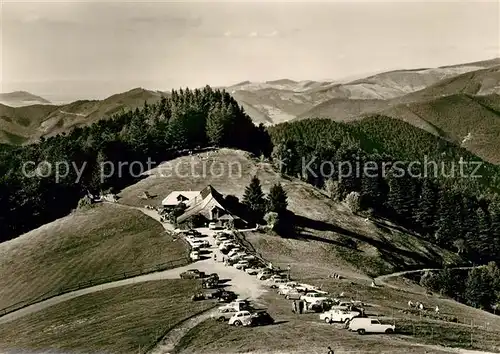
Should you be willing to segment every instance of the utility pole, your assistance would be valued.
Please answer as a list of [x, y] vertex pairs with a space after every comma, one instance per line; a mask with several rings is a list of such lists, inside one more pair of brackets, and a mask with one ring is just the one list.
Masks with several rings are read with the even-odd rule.
[[290, 272], [291, 268], [289, 263], [287, 266], [287, 278], [289, 282], [290, 280]]

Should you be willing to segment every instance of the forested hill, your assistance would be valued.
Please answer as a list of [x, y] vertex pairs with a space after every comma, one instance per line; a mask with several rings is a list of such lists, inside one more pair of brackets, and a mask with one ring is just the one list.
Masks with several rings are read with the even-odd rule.
[[[258, 154], [265, 152], [269, 145], [265, 141], [267, 134], [263, 127], [256, 127], [231, 96], [224, 91], [214, 90], [207, 86], [201, 90], [179, 90], [153, 104], [145, 104], [143, 108], [118, 114], [109, 119], [103, 119], [89, 126], [76, 128], [67, 134], [44, 139], [40, 143], [21, 147], [0, 146], [0, 241], [4, 241], [67, 214], [76, 207], [79, 199], [89, 191], [96, 192], [112, 189], [120, 189], [137, 180], [141, 167], [136, 163], [137, 168], [118, 168], [118, 162], [141, 162], [144, 169], [148, 160], [158, 162], [168, 160], [184, 149], [211, 146], [219, 146], [239, 148]], [[56, 163], [70, 163], [69, 173], [65, 176], [57, 176], [55, 169]], [[22, 167], [27, 162], [33, 162], [25, 169], [30, 173], [36, 172], [44, 177], [28, 177], [23, 174]], [[107, 161], [105, 172], [111, 177], [101, 179], [101, 167]], [[38, 165], [44, 161], [51, 163], [52, 170], [48, 164]], [[112, 164], [115, 170], [113, 174], [109, 173]], [[34, 166], [39, 166], [38, 170], [34, 171]], [[62, 175], [66, 171], [61, 167]]]
[[[388, 218], [418, 233], [430, 241], [462, 254], [467, 254], [474, 262], [485, 262], [489, 260], [500, 261], [500, 200], [498, 196], [500, 167], [485, 162], [466, 150], [431, 134], [398, 120], [381, 116], [374, 116], [350, 125], [323, 119], [314, 119], [280, 124], [269, 129], [274, 147], [272, 157], [283, 173], [300, 178], [324, 190], [332, 199], [358, 201], [360, 210]], [[460, 158], [469, 163], [463, 166], [463, 176], [460, 176]], [[438, 165], [436, 170], [430, 164], [425, 174], [425, 161]], [[481, 168], [474, 172], [480, 163]]]

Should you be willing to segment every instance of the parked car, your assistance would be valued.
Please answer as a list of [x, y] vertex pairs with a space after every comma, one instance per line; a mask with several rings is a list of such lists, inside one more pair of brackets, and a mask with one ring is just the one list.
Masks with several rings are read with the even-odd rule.
[[229, 320], [230, 318], [238, 312], [238, 310], [232, 307], [220, 307], [211, 317], [221, 322]]
[[219, 307], [219, 309], [226, 308], [232, 308], [238, 310], [236, 311], [240, 311], [249, 310], [250, 306], [250, 304], [247, 300], [241, 299], [236, 298], [236, 299], [233, 298], [231, 302], [221, 307]]
[[285, 294], [285, 298], [289, 300], [300, 300], [302, 295], [302, 293], [295, 289], [290, 289], [290, 291], [289, 291]]
[[240, 256], [236, 254], [232, 256], [229, 256], [228, 258], [229, 260], [234, 262], [235, 263], [236, 263], [241, 260], [242, 260]]
[[371, 318], [353, 318], [349, 323], [348, 329], [351, 331], [355, 331], [362, 335], [366, 333], [385, 333], [390, 334], [395, 332], [395, 325], [383, 324], [377, 319]]
[[245, 272], [251, 275], [255, 275], [259, 273], [260, 269], [261, 268], [250, 267], [245, 269]]
[[218, 280], [217, 280], [213, 278], [208, 278], [210, 279], [204, 279], [202, 283], [202, 288], [207, 289], [212, 289], [218, 287]]
[[220, 279], [218, 274], [216, 273], [212, 273], [208, 275], [209, 280], [210, 279], [213, 279], [217, 281], [221, 280]]
[[303, 300], [308, 303], [312, 304], [318, 302], [326, 300], [328, 298], [323, 294], [322, 294], [314, 292], [312, 293], [308, 293], [301, 296], [301, 300]]
[[200, 255], [198, 251], [192, 251], [190, 254], [190, 258], [193, 262], [194, 261], [200, 260]]
[[222, 290], [223, 289], [218, 289], [212, 296], [214, 297], [212, 298], [217, 298], [219, 301], [220, 302], [230, 303], [231, 302], [237, 298], [237, 296], [234, 292], [230, 291]]
[[228, 256], [230, 257], [238, 255], [240, 255], [241, 251], [241, 248], [239, 246], [235, 246], [228, 252]]
[[240, 311], [236, 313], [230, 318], [228, 322], [230, 325], [239, 326], [243, 325], [244, 322], [249, 321], [251, 316], [252, 316], [251, 312], [250, 312], [246, 310], [244, 311]]
[[356, 317], [360, 315], [360, 313], [356, 311], [338, 310], [339, 309], [335, 310], [330, 310], [320, 314], [319, 318], [327, 323], [340, 322], [346, 323], [347, 322]]
[[218, 223], [212, 222], [210, 222], [208, 226], [209, 229], [214, 230], [219, 229], [219, 228], [217, 224]]
[[353, 304], [350, 302], [340, 302], [335, 305], [332, 306], [332, 309], [337, 309], [342, 310], [340, 309], [346, 310], [350, 310], [352, 308]]
[[218, 247], [219, 246], [224, 242], [229, 241], [229, 238], [225, 237], [220, 237], [222, 238], [217, 238], [215, 239], [215, 243]]
[[257, 274], [257, 279], [260, 280], [265, 280], [271, 277], [273, 273], [269, 270], [267, 269], [265, 269], [261, 271]]
[[198, 279], [203, 278], [205, 277], [205, 273], [196, 269], [190, 269], [180, 274], [181, 279]]
[[242, 322], [243, 326], [258, 326], [274, 324], [274, 319], [265, 311], [258, 311], [254, 313], [248, 318], [245, 318]]
[[242, 270], [244, 270], [250, 266], [249, 262], [245, 260], [241, 260], [239, 261], [233, 265], [236, 268]]
[[299, 292], [303, 292], [297, 287], [296, 283], [292, 282], [286, 282], [279, 285], [278, 286], [278, 294], [282, 295], [286, 295], [289, 291], [294, 290], [298, 291]]

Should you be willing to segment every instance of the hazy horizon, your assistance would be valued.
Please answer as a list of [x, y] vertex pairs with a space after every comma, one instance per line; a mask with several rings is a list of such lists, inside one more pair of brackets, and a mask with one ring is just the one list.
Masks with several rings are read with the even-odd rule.
[[456, 1], [440, 2], [338, 2], [317, 3], [197, 2], [168, 3], [164, 2], [135, 2], [131, 3], [78, 1], [52, 2], [3, 2], [2, 6], [0, 81], [2, 92], [24, 90], [44, 97], [52, 101], [101, 98], [137, 87], [155, 90], [167, 90], [180, 87], [225, 86], [244, 81], [269, 81], [278, 79], [309, 80], [341, 79], [392, 70], [434, 67], [491, 59], [499, 56], [499, 2]]

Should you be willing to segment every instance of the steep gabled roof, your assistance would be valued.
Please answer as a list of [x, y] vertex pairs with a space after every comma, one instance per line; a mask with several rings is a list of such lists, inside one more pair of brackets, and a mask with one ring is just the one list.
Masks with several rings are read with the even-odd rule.
[[210, 185], [209, 185], [200, 192], [201, 200], [196, 202], [190, 207], [185, 211], [185, 213], [177, 218], [177, 222], [181, 223], [191, 216], [195, 215], [199, 213], [213, 200], [215, 200], [217, 206], [222, 209], [228, 214], [233, 215], [233, 213], [228, 209], [223, 196]]
[[179, 202], [178, 198], [182, 195], [183, 196], [189, 200], [191, 200], [195, 198], [200, 195], [200, 191], [173, 191], [162, 201], [162, 205], [166, 205], [171, 206], [177, 205]]

